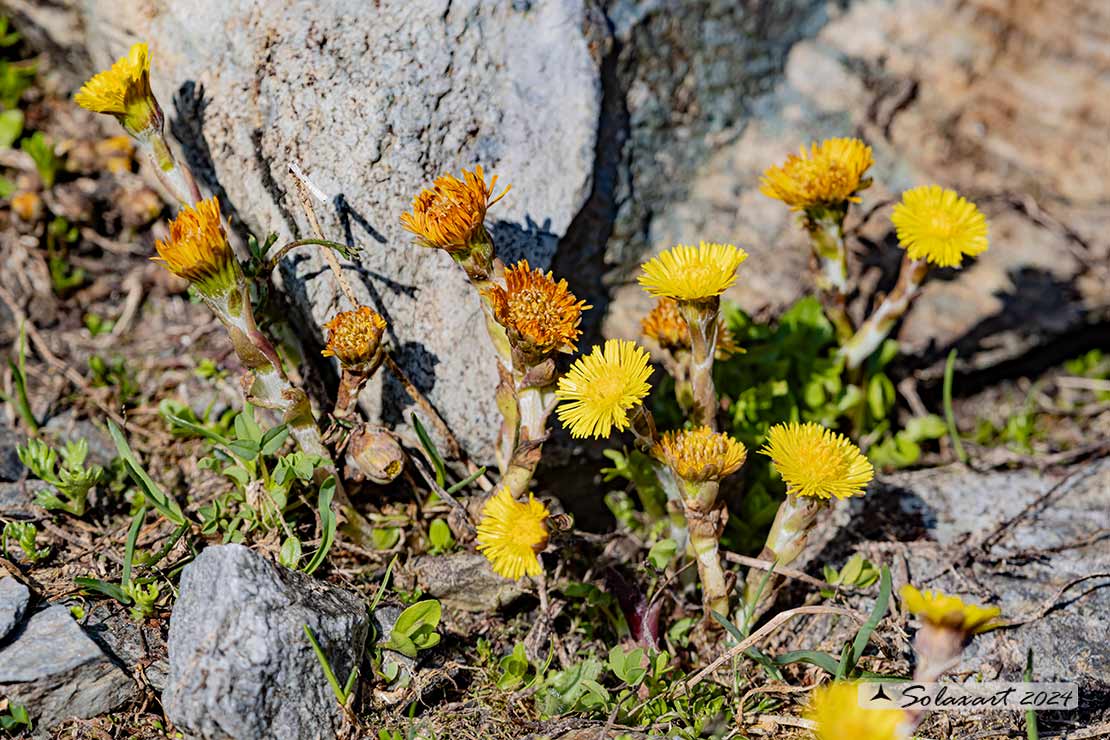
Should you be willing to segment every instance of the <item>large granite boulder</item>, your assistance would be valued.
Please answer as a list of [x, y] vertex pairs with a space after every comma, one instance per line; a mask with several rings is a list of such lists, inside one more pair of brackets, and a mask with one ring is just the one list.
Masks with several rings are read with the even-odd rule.
[[[1096, 0], [1067, 0], [1062, 7], [1026, 0], [1008, 4], [955, 0], [788, 0], [769, 2], [618, 0], [346, 0], [322, 4], [299, 0], [200, 0], [190, 3], [134, 4], [100, 0], [7, 0], [18, 21], [78, 79], [144, 38], [155, 56], [157, 90], [206, 187], [220, 194], [236, 223], [255, 232], [308, 233], [307, 223], [287, 166], [296, 160], [333, 202], [319, 207], [325, 231], [364, 248], [358, 263], [346, 269], [357, 294], [387, 315], [398, 356], [475, 457], [488, 459], [498, 419], [489, 390], [496, 379], [474, 296], [446, 255], [413, 247], [396, 220], [420, 187], [441, 172], [481, 163], [515, 188], [491, 213], [505, 256], [552, 267], [596, 308], [587, 315], [587, 333], [634, 336], [649, 301], [630, 279], [638, 262], [655, 249], [703, 238], [740, 242], [753, 254], [731, 296], [750, 310], [779, 309], [809, 289], [805, 241], [788, 209], [757, 194], [761, 170], [815, 136], [861, 134], [876, 148], [875, 185], [851, 225], [864, 274], [856, 314], [892, 282], [897, 255], [890, 232], [888, 200], [905, 187], [937, 180], [977, 199], [993, 224], [993, 248], [955, 281], [936, 274], [901, 332], [913, 364], [926, 369], [954, 344], [971, 369], [996, 366], [1105, 317], [1108, 260], [1104, 225], [1110, 218], [1104, 133], [1110, 113], [1099, 34], [1109, 10]], [[344, 305], [318, 255], [305, 252], [287, 257], [282, 273], [311, 347], [322, 321]], [[370, 388], [362, 402], [370, 412], [396, 423], [408, 409], [399, 387]]]

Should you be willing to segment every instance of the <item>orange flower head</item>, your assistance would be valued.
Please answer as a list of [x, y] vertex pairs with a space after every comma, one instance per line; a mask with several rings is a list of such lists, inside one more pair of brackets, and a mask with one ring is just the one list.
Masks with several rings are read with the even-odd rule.
[[239, 267], [224, 232], [217, 198], [213, 197], [182, 209], [174, 220], [169, 223], [170, 237], [167, 241], [158, 240], [155, 245], [159, 256], [152, 258], [162, 263], [172, 273], [188, 280], [205, 296], [214, 297], [226, 295], [238, 285]]
[[481, 165], [471, 171], [463, 170], [463, 180], [446, 173], [436, 179], [430, 189], [423, 190], [414, 198], [411, 212], [402, 214], [401, 221], [403, 227], [414, 234], [421, 245], [443, 249], [449, 253], [464, 252], [476, 241], [490, 241], [483, 225], [487, 209], [502, 198], [509, 190], [510, 186], [493, 198], [497, 178], [495, 174], [487, 185]]
[[325, 349], [321, 352], [323, 356], [335, 356], [344, 367], [355, 368], [372, 363], [378, 354], [386, 324], [385, 318], [369, 307], [360, 305], [356, 310], [339, 313], [323, 327], [329, 331]]
[[531, 268], [525, 259], [516, 265], [505, 269], [505, 288], [495, 284], [487, 292], [496, 321], [504, 327], [513, 345], [535, 361], [561, 350], [572, 351], [581, 332], [579, 328], [582, 311], [591, 307], [578, 299], [569, 291], [565, 280], [555, 281], [551, 273]]

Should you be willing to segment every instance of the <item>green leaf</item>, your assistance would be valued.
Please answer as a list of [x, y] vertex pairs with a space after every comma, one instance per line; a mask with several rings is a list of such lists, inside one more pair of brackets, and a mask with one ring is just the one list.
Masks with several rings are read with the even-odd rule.
[[844, 655], [837, 673], [837, 678], [853, 677], [859, 660], [869, 641], [871, 635], [887, 612], [892, 588], [892, 581], [889, 569], [884, 565], [881, 569], [879, 594], [868, 620], [857, 633], [853, 642]]
[[804, 650], [789, 652], [779, 656], [774, 659], [775, 664], [782, 666], [798, 663], [805, 663], [817, 666], [832, 676], [836, 676], [838, 669], [839, 661], [834, 655], [815, 651]]
[[282, 544], [279, 554], [279, 562], [284, 566], [290, 569], [295, 569], [300, 561], [302, 556], [302, 545], [300, 539], [293, 535], [286, 537]]
[[144, 504], [136, 513], [132, 520], [128, 533], [125, 549], [125, 555], [121, 578], [121, 586], [125, 589], [129, 586], [132, 567], [133, 565], [137, 537], [145, 516], [147, 510]]
[[0, 148], [10, 148], [23, 132], [24, 119], [24, 115], [22, 111], [18, 109], [13, 109], [0, 112]]
[[114, 599], [124, 605], [130, 605], [132, 601], [131, 597], [117, 584], [90, 577], [77, 577], [73, 579], [77, 585], [88, 591], [100, 593]]
[[36, 131], [32, 136], [23, 139], [21, 143], [21, 149], [30, 156], [43, 183], [46, 188], [51, 188], [55, 181], [57, 172], [61, 164], [60, 159], [56, 156], [53, 145], [42, 132]]
[[872, 377], [868, 385], [868, 398], [869, 410], [875, 419], [885, 419], [895, 400], [896, 392], [892, 382], [885, 374], [879, 374]]
[[320, 487], [318, 498], [318, 510], [323, 531], [321, 542], [304, 571], [307, 575], [314, 573], [323, 563], [334, 542], [337, 526], [337, 520], [331, 506], [336, 489], [336, 480], [334, 476], [329, 476]]
[[656, 570], [663, 571], [674, 557], [677, 552], [677, 543], [674, 539], [667, 538], [659, 541], [654, 544], [649, 551], [647, 556], [649, 561]]
[[968, 456], [961, 442], [952, 403], [952, 394], [955, 363], [957, 356], [957, 350], [952, 348], [946, 360], [942, 390], [942, 397], [946, 420], [950, 438], [958, 459], [963, 463], [967, 464]]
[[282, 424], [267, 431], [260, 440], [260, 451], [262, 455], [267, 456], [274, 455], [283, 445], [289, 434], [287, 426]]
[[128, 444], [126, 439], [119, 428], [113, 421], [109, 420], [108, 425], [109, 432], [115, 444], [119, 457], [123, 460], [125, 469], [130, 477], [141, 490], [146, 498], [166, 519], [175, 524], [181, 525], [187, 521], [176, 501], [166, 495], [150, 477], [141, 466]]
[[415, 413], [410, 414], [411, 422], [418, 437], [422, 447], [434, 469], [437, 483], [441, 488], [446, 484], [446, 467], [444, 462], [427, 432]]
[[903, 431], [906, 437], [916, 442], [941, 438], [947, 433], [947, 427], [945, 421], [940, 417], [934, 414], [912, 418], [906, 425]]
[[429, 539], [432, 546], [436, 551], [441, 552], [448, 550], [456, 544], [448, 524], [442, 519], [434, 519], [429, 526]]

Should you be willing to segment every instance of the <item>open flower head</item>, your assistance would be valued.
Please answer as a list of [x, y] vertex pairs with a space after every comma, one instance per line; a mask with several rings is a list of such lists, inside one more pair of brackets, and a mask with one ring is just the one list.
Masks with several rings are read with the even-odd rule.
[[811, 144], [808, 153], [803, 147], [798, 155], [789, 155], [783, 165], [769, 167], [764, 173], [761, 184], [761, 191], [764, 195], [782, 201], [794, 210], [808, 209], [820, 206], [838, 208], [849, 202], [859, 202], [858, 192], [868, 187], [871, 181], [864, 175], [873, 162], [871, 147], [856, 138], [834, 138]]
[[643, 265], [643, 273], [639, 278], [640, 285], [649, 293], [657, 297], [668, 297], [678, 301], [703, 301], [718, 296], [736, 282], [736, 269], [748, 256], [745, 251], [731, 244], [710, 243], [702, 241], [698, 247], [680, 244], [660, 254]]
[[582, 311], [591, 307], [576, 299], [569, 290], [565, 280], [554, 281], [551, 273], [531, 268], [525, 259], [505, 271], [505, 288], [495, 284], [487, 293], [497, 322], [505, 328], [512, 343], [533, 359], [538, 359], [560, 350], [573, 350], [580, 333], [579, 327]]
[[401, 222], [405, 229], [413, 233], [424, 246], [443, 249], [451, 253], [465, 251], [476, 241], [489, 241], [484, 226], [484, 219], [488, 208], [502, 198], [509, 190], [511, 185], [494, 198], [493, 193], [498, 179], [495, 174], [487, 185], [481, 165], [470, 171], [463, 170], [463, 180], [446, 173], [436, 179], [431, 188], [423, 190], [414, 198], [411, 212], [402, 214]]
[[[656, 342], [660, 348], [673, 353], [690, 350], [691, 342], [689, 327], [679, 309], [676, 301], [666, 297], [658, 299], [656, 305], [641, 322], [641, 330], [644, 336]], [[718, 323], [717, 341], [715, 356], [716, 360], [725, 360], [736, 354], [746, 352], [739, 345], [722, 318]]]
[[577, 359], [559, 381], [555, 396], [561, 401], [557, 413], [563, 424], [569, 427], [572, 437], [608, 437], [613, 429], [622, 430], [628, 427], [629, 421], [628, 411], [640, 405], [650, 389], [648, 382], [651, 372], [648, 353], [632, 341], [609, 339], [603, 346], [595, 346], [590, 354]]
[[528, 501], [523, 503], [515, 501], [508, 487], [504, 487], [485, 503], [477, 529], [477, 549], [489, 560], [494, 571], [501, 576], [515, 580], [525, 575], [536, 576], [542, 574], [542, 566], [537, 555], [547, 546], [548, 534], [546, 523], [549, 513], [546, 506], [529, 494]]
[[359, 306], [357, 310], [338, 313], [333, 319], [323, 326], [329, 331], [323, 355], [336, 357], [343, 366], [354, 369], [370, 364], [377, 358], [386, 324], [384, 318], [374, 310], [366, 306]]
[[998, 619], [1001, 613], [999, 607], [985, 607], [973, 604], [965, 604], [960, 598], [937, 591], [920, 591], [911, 585], [906, 584], [901, 590], [901, 595], [907, 610], [918, 616], [928, 625], [959, 632], [966, 637], [993, 629], [999, 625]]
[[130, 134], [137, 136], [145, 132], [162, 132], [162, 112], [151, 90], [149, 77], [150, 67], [150, 55], [146, 43], [135, 43], [127, 55], [119, 59], [109, 69], [99, 73], [86, 82], [75, 96], [75, 103], [90, 111], [114, 115]]
[[911, 259], [926, 259], [929, 263], [942, 267], [960, 267], [964, 256], [977, 256], [988, 249], [988, 226], [984, 216], [975, 205], [951, 190], [935, 185], [916, 187], [904, 192], [900, 203], [895, 205], [892, 218], [899, 242]]
[[714, 432], [707, 425], [691, 430], [665, 432], [653, 451], [656, 457], [668, 464], [680, 478], [688, 482], [717, 481], [734, 473], [744, 464], [747, 454], [745, 446], [728, 435]]
[[803, 424], [793, 422], [774, 426], [768, 431], [766, 445], [759, 451], [771, 458], [773, 465], [786, 483], [788, 495], [811, 496], [823, 499], [834, 497], [841, 499], [863, 494], [866, 487], [873, 477], [873, 466], [856, 446], [846, 437], [813, 422]]
[[162, 263], [172, 273], [188, 280], [203, 294], [209, 297], [223, 296], [237, 286], [238, 264], [224, 232], [217, 198], [213, 197], [182, 209], [169, 226], [170, 237], [167, 241], [158, 240], [155, 245], [159, 256], [152, 258]]
[[859, 683], [850, 681], [836, 681], [819, 688], [813, 694], [806, 717], [817, 725], [813, 733], [818, 740], [902, 740], [908, 737], [909, 719], [902, 709], [894, 708], [873, 708], [859, 705]]

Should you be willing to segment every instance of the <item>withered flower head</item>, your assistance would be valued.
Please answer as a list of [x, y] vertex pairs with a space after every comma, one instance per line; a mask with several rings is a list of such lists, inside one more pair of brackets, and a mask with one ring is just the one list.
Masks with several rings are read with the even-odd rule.
[[[671, 352], [688, 351], [691, 347], [691, 339], [688, 325], [683, 317], [675, 300], [663, 297], [658, 300], [653, 310], [640, 322], [643, 335], [655, 341], [661, 349]], [[723, 319], [719, 319], [715, 357], [718, 360], [726, 360], [736, 354], [746, 352], [739, 345]]]
[[500, 195], [492, 198], [497, 179], [495, 174], [487, 185], [482, 167], [478, 165], [473, 172], [464, 170], [462, 180], [447, 173], [436, 179], [430, 189], [423, 190], [414, 198], [411, 213], [403, 213], [400, 220], [404, 228], [416, 235], [418, 242], [427, 247], [440, 248], [452, 253], [467, 250], [475, 240], [489, 240], [483, 225], [487, 209], [507, 194], [511, 186], [507, 186]]
[[513, 345], [534, 361], [560, 350], [574, 350], [580, 331], [579, 327], [582, 311], [591, 307], [570, 293], [565, 280], [554, 281], [551, 273], [531, 268], [525, 259], [505, 271], [505, 288], [495, 284], [487, 291], [496, 321], [504, 327]]
[[163, 121], [161, 109], [151, 90], [149, 78], [150, 66], [150, 55], [146, 43], [135, 43], [127, 55], [117, 60], [110, 69], [100, 72], [85, 83], [75, 97], [75, 103], [90, 111], [114, 115], [131, 135], [137, 136], [152, 131], [161, 132]]
[[379, 350], [386, 323], [382, 316], [368, 306], [359, 306], [357, 310], [338, 313], [333, 319], [324, 325], [328, 332], [326, 347], [322, 352], [322, 356], [335, 356], [344, 367], [355, 368], [372, 362]]
[[717, 481], [734, 473], [745, 463], [747, 452], [746, 447], [726, 434], [713, 432], [709, 427], [703, 426], [692, 430], [665, 432], [653, 451], [654, 455], [671, 467], [679, 477], [688, 482]]
[[170, 237], [167, 241], [158, 240], [155, 244], [158, 256], [151, 259], [161, 262], [172, 273], [188, 280], [203, 294], [209, 297], [225, 295], [237, 286], [238, 264], [224, 232], [217, 198], [213, 197], [182, 209], [174, 220], [169, 223]]

